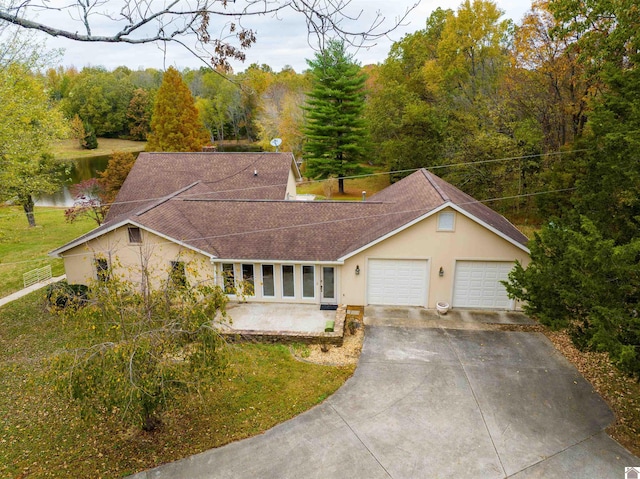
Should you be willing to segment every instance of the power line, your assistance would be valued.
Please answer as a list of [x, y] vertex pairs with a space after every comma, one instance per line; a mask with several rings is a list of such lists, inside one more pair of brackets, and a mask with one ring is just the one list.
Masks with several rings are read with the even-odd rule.
[[[388, 216], [398, 214], [414, 213], [424, 211], [424, 209], [413, 209], [409, 210], [397, 211], [375, 215], [370, 215], [317, 222], [313, 222], [301, 224], [270, 228], [266, 228], [248, 231], [191, 238], [185, 238], [179, 240], [182, 242], [199, 241], [227, 237], [270, 232], [289, 229], [313, 226], [318, 226], [348, 221], [354, 221], [360, 219], [368, 219]], [[492, 198], [484, 200], [475, 200], [457, 204], [461, 206], [476, 203], [481, 203], [526, 197], [536, 196], [545, 194], [565, 192], [574, 190], [577, 188], [563, 188], [565, 189], [548, 190], [539, 192], [508, 196]], [[0, 263], [0, 267], [4, 265], [13, 265], [31, 262], [42, 261], [42, 259], [50, 259], [48, 256], [35, 259], [16, 262]], [[173, 244], [173, 241], [162, 241], [164, 242], [150, 243], [146, 245], [152, 247]], [[78, 253], [76, 254], [65, 255], [66, 258], [86, 255], [86, 253]]]
[[[548, 156], [554, 156], [573, 153], [589, 151], [589, 149], [576, 149], [578, 150], [560, 151], [539, 154], [535, 154], [519, 156], [459, 163], [453, 163], [442, 165], [390, 171], [338, 177], [334, 179], [356, 179], [376, 176], [397, 174], [410, 173], [423, 169], [432, 170], [460, 166], [467, 166], [514, 160], [527, 159]], [[286, 182], [281, 184], [275, 184], [251, 187], [237, 188], [225, 190], [218, 190], [207, 193], [185, 193], [180, 196], [183, 198], [194, 196], [205, 197], [208, 195], [217, 195], [223, 193], [229, 193], [275, 187], [287, 186]], [[110, 206], [166, 200], [170, 194], [165, 196], [123, 201], [115, 201], [111, 203], [106, 203], [100, 206]], [[305, 184], [328, 182], [328, 179], [320, 179], [318, 180], [308, 180]], [[18, 212], [13, 214], [0, 215], [0, 218], [4, 217], [21, 216]], [[250, 168], [250, 165], [229, 176], [230, 177], [234, 176]], [[201, 182], [204, 184], [217, 183], [225, 178], [210, 182]]]

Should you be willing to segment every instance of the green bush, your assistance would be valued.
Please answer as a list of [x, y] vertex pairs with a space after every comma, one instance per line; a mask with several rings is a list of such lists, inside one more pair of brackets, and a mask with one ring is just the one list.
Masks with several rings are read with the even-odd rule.
[[46, 297], [49, 308], [56, 310], [62, 310], [70, 307], [77, 308], [86, 304], [88, 300], [88, 288], [84, 285], [70, 284], [65, 280], [59, 282], [53, 283], [47, 287], [47, 293]]

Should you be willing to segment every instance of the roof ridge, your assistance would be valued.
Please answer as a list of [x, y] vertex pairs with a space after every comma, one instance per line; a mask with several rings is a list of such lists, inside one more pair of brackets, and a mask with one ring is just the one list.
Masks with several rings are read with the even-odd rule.
[[238, 151], [233, 152], [219, 151], [206, 151], [184, 152], [177, 152], [155, 151], [143, 151], [139, 153], [142, 154], [169, 155], [187, 156], [188, 155], [223, 155], [221, 154], [230, 155], [244, 155], [257, 154], [276, 154], [280, 155], [285, 154], [292, 155], [292, 152], [288, 152], [278, 151], [280, 152], [266, 151], [253, 152], [247, 151], [248, 152]]
[[439, 185], [434, 180], [432, 175], [429, 171], [424, 168], [421, 169], [421, 170], [426, 178], [433, 187], [438, 193], [443, 200], [444, 201], [452, 201], [449, 197]]
[[131, 216], [139, 216], [159, 206], [167, 201], [184, 192], [190, 189], [201, 182], [200, 180], [197, 181], [178, 190], [164, 197], [148, 206], [137, 212]]
[[[364, 201], [356, 200], [358, 201], [336, 200], [323, 200], [303, 201], [280, 199], [263, 199], [241, 198], [191, 198], [187, 197], [185, 198], [178, 198], [182, 201], [207, 202], [235, 202], [258, 203], [274, 203], [297, 204], [325, 204], [329, 203], [336, 204], [365, 204], [370, 205], [391, 204], [387, 201], [369, 201], [371, 200]], [[216, 194], [216, 192], [210, 193], [203, 193], [203, 195], [210, 194]]]

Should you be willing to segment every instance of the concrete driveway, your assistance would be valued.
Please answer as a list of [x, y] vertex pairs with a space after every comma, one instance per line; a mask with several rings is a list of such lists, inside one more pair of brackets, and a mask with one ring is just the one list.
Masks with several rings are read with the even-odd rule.
[[360, 362], [355, 374], [337, 393], [315, 408], [258, 436], [138, 474], [134, 478], [327, 478], [374, 479], [478, 477], [483, 478], [624, 478], [624, 466], [640, 466], [640, 461], [602, 432], [614, 419], [608, 407], [593, 389], [541, 334], [469, 328], [458, 329], [419, 327], [369, 325]]

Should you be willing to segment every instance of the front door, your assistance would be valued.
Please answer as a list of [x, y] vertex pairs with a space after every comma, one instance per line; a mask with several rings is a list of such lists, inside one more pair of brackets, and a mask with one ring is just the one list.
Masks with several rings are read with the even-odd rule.
[[326, 266], [322, 268], [322, 282], [321, 286], [322, 294], [322, 302], [327, 303], [335, 303], [336, 299], [335, 288], [335, 267], [326, 267]]

